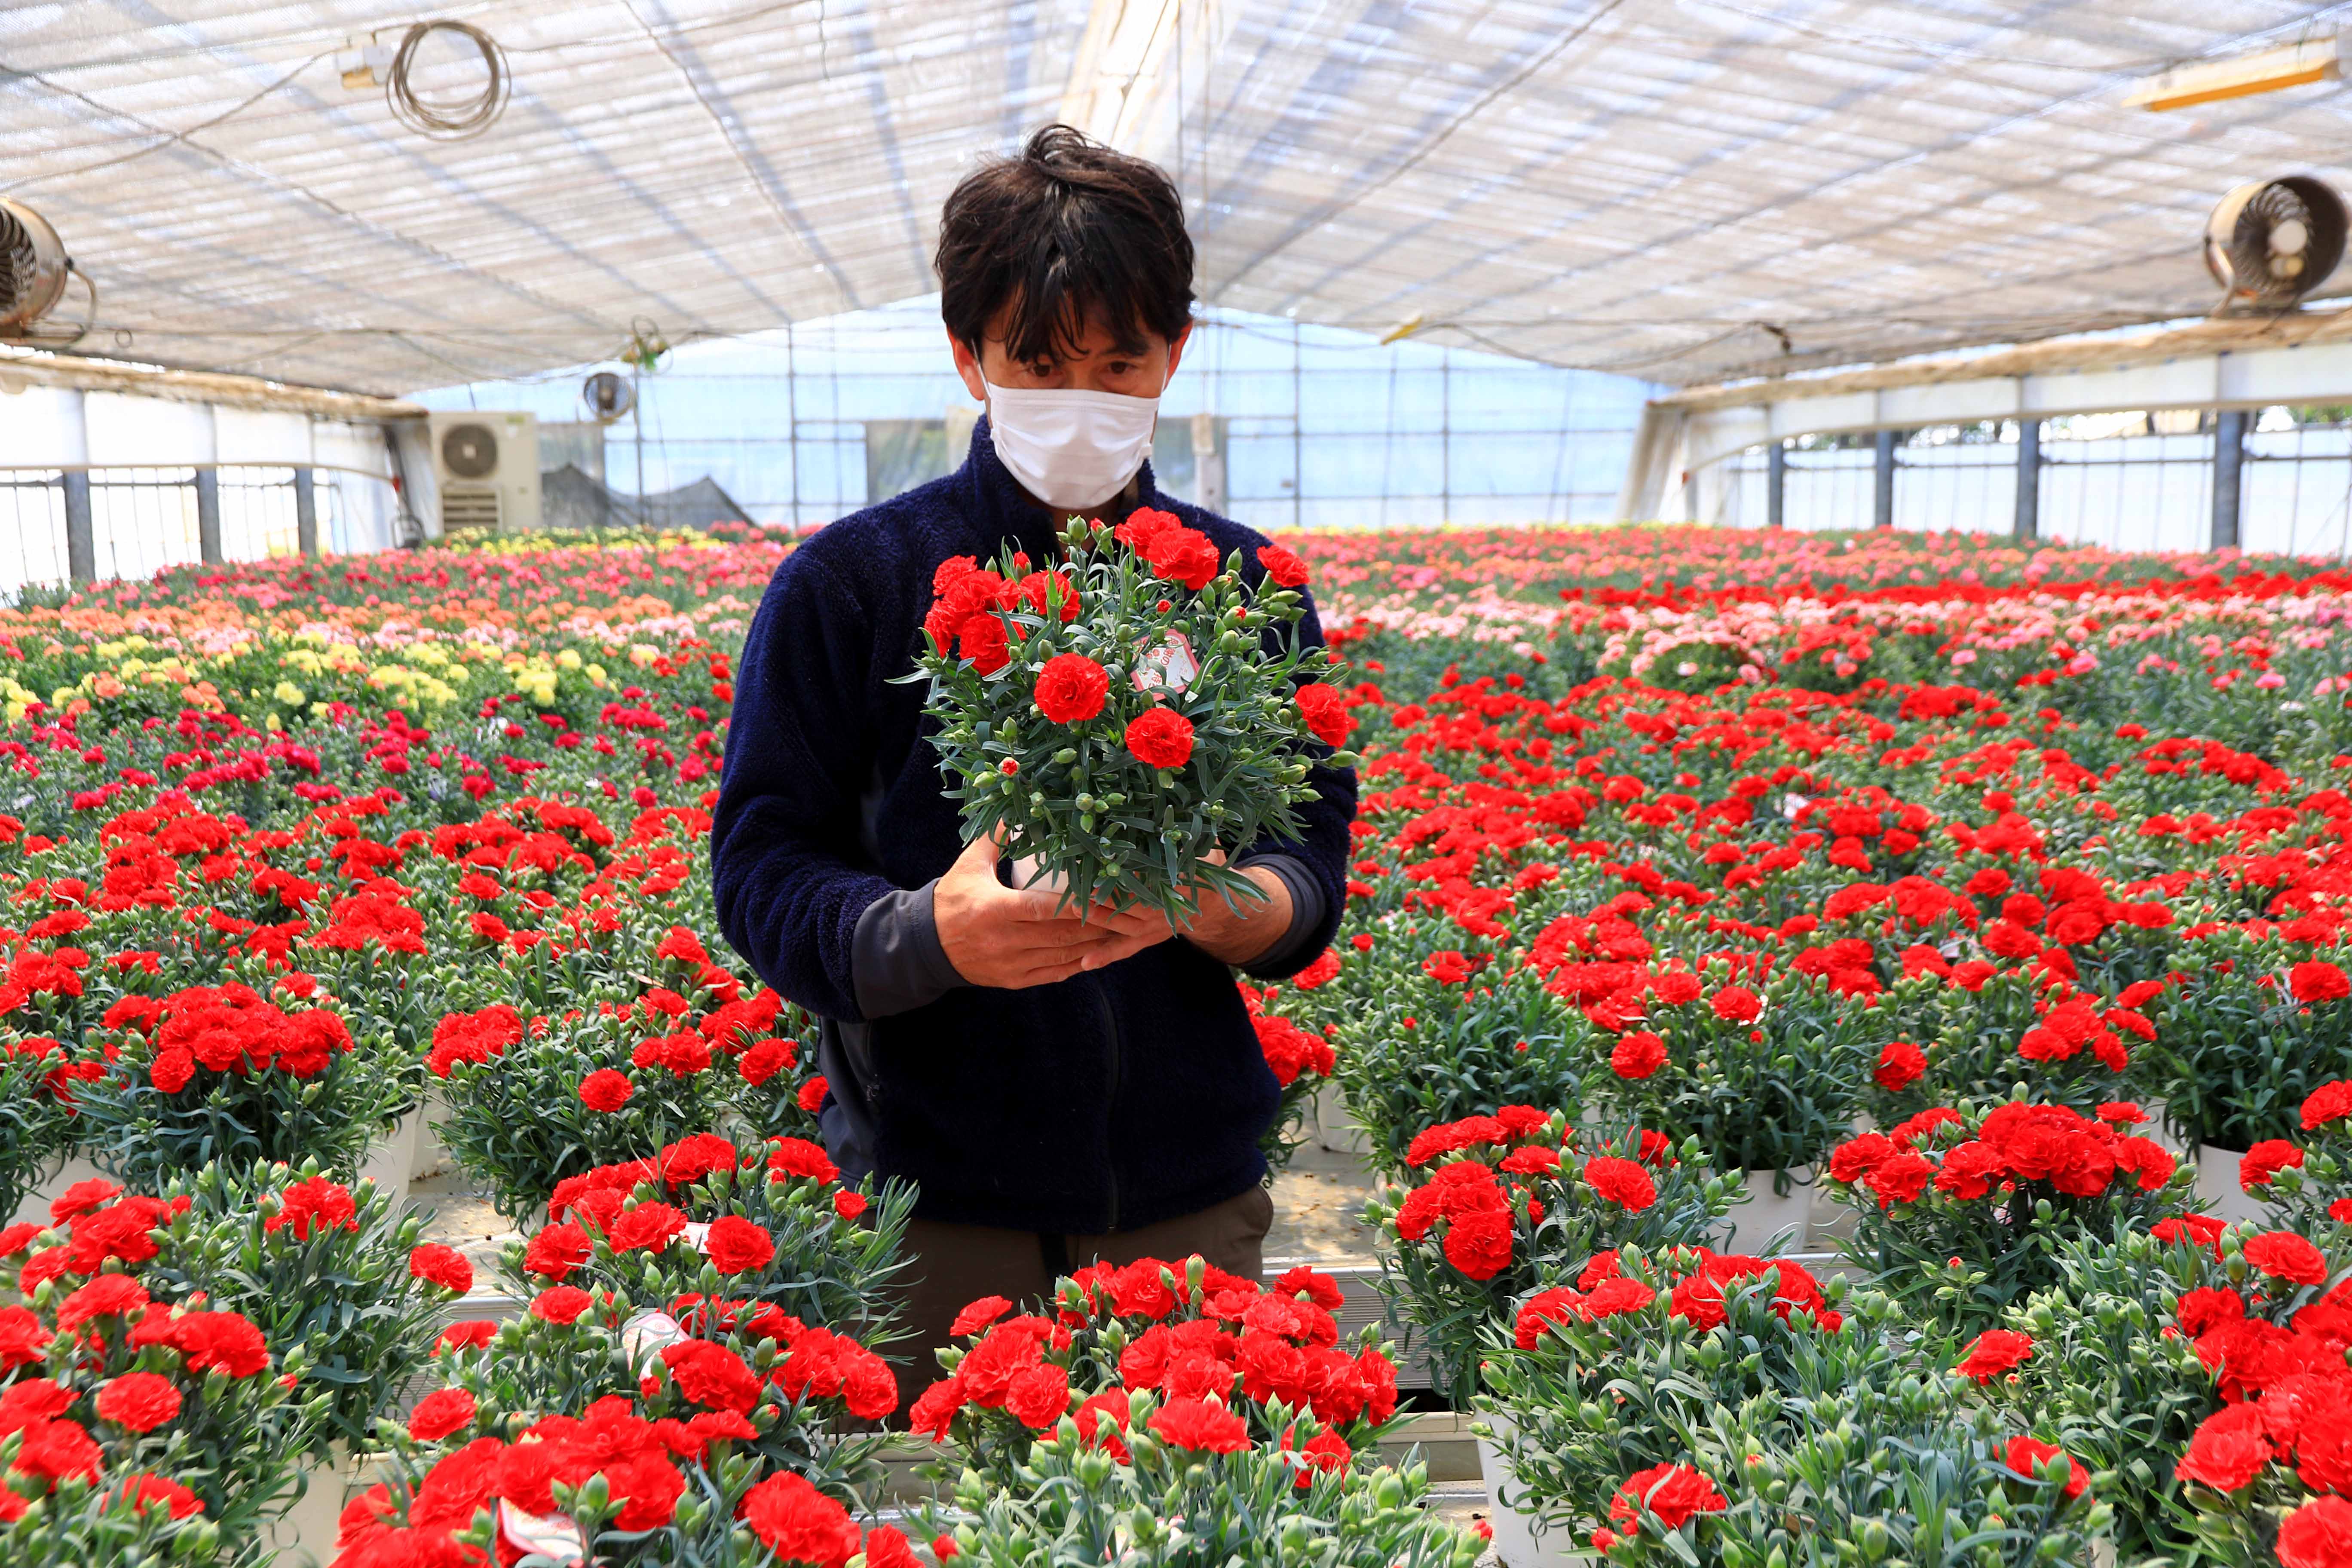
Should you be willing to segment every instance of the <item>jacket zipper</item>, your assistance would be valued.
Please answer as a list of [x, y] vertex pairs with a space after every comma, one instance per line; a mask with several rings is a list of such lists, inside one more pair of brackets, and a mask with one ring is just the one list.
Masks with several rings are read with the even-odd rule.
[[1123, 1055], [1120, 1030], [1102, 976], [1094, 976], [1094, 987], [1106, 1028], [1109, 1087], [1106, 1100], [1105, 1129], [1106, 1168], [1108, 1186], [1108, 1215], [1105, 1232], [1116, 1232], [1118, 1227], [1120, 1203], [1113, 1136], [1116, 1106], [1123, 1080]]

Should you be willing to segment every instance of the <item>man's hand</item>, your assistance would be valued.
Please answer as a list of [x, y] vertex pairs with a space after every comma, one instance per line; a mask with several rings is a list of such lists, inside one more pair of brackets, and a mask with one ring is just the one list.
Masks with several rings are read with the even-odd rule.
[[947, 959], [968, 984], [1013, 990], [1058, 982], [1124, 959], [1171, 935], [1163, 917], [1140, 910], [1117, 915], [1099, 908], [1090, 911], [1055, 910], [1060, 895], [1050, 890], [1005, 888], [996, 879], [1002, 851], [986, 837], [970, 845], [934, 886], [934, 922]]
[[1244, 866], [1241, 872], [1267, 895], [1259, 902], [1236, 895], [1237, 914], [1222, 894], [1196, 887], [1197, 913], [1179, 932], [1195, 947], [1227, 964], [1243, 965], [1271, 950], [1289, 931], [1295, 910], [1287, 885], [1278, 874], [1266, 868]]

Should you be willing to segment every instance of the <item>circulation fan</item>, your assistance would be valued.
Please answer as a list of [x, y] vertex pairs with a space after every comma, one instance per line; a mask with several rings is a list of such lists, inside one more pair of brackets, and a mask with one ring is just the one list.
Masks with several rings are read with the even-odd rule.
[[611, 371], [599, 371], [589, 375], [583, 384], [582, 397], [598, 423], [609, 425], [628, 413], [635, 403], [635, 389], [629, 381]]
[[2344, 201], [2324, 182], [2305, 174], [2242, 184], [2230, 191], [2216, 206], [2206, 225], [2203, 251], [2208, 269], [2225, 290], [2223, 305], [2277, 310], [2291, 309], [2323, 284], [2343, 258], [2348, 220]]
[[[70, 346], [87, 333], [96, 312], [96, 286], [75, 268], [54, 227], [29, 207], [0, 196], [0, 339], [52, 347]], [[79, 276], [90, 295], [89, 318], [77, 327], [37, 326], [63, 299], [70, 279]]]

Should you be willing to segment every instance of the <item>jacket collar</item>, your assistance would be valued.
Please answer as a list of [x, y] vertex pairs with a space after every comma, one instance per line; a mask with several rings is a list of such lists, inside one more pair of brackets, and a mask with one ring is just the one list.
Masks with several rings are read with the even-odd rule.
[[[992, 552], [998, 541], [1012, 540], [1035, 560], [1044, 561], [1059, 553], [1058, 535], [1065, 520], [1033, 500], [1002, 462], [995, 450], [986, 415], [977, 420], [959, 478], [968, 500], [970, 519]], [[1106, 509], [1106, 519], [1117, 522], [1142, 505], [1172, 511], [1175, 502], [1158, 490], [1148, 457], [1135, 478]]]

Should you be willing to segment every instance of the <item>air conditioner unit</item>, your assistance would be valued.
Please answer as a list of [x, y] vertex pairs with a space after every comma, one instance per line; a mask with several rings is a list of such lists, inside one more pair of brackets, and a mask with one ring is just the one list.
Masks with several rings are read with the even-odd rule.
[[473, 533], [517, 533], [535, 531], [541, 523], [541, 479], [537, 418], [520, 412], [440, 411], [430, 414], [429, 432], [440, 497], [442, 531], [446, 538]]

